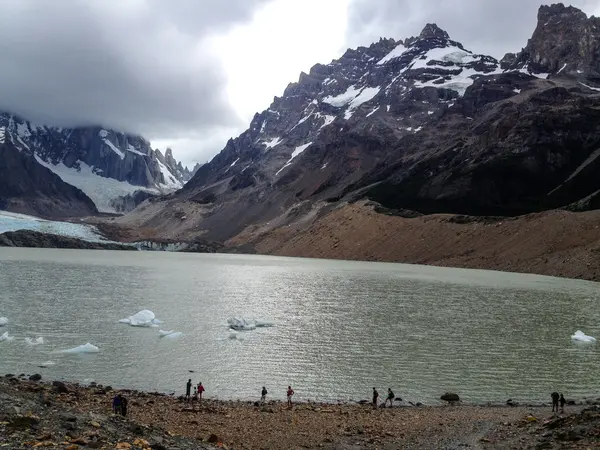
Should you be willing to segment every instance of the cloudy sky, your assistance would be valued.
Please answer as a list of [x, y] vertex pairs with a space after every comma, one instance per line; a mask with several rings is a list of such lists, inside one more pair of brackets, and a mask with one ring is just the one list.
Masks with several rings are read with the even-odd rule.
[[[326, 63], [340, 55], [346, 48], [369, 44], [381, 37], [403, 38], [418, 34], [426, 22], [435, 22], [471, 50], [500, 57], [506, 52], [520, 50], [534, 29], [540, 0], [141, 0], [0, 0], [0, 61], [0, 108], [15, 112], [38, 122], [66, 126], [96, 124], [141, 134], [161, 149], [171, 145], [177, 158], [188, 164], [209, 159], [223, 147], [227, 139], [243, 131], [255, 112], [266, 109], [275, 95], [280, 95], [287, 84], [318, 62]], [[571, 4], [600, 17], [600, 0], [573, 0]]]

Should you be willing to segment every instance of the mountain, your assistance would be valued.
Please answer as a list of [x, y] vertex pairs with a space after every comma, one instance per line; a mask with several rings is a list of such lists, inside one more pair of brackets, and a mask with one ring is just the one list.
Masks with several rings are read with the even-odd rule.
[[318, 64], [292, 84], [264, 112], [255, 115], [248, 130], [227, 142], [226, 147], [176, 194], [141, 206], [118, 222], [133, 228], [150, 227], [157, 236], [189, 240], [200, 235], [248, 250], [279, 248], [307, 229], [315, 233], [304, 241], [316, 245], [326, 239], [315, 225], [337, 217], [335, 212], [357, 204], [375, 212], [410, 217], [440, 213], [479, 216], [513, 216], [561, 208], [579, 211], [600, 207], [600, 179], [595, 175], [600, 167], [600, 96], [598, 20], [574, 8], [559, 4], [540, 7], [537, 29], [522, 51], [497, 60], [490, 56], [474, 54], [434, 24], [427, 24], [420, 35], [404, 40], [383, 39], [370, 46], [351, 50], [327, 65]]
[[14, 144], [20, 151], [33, 157], [36, 162], [55, 173], [65, 182], [78, 188], [91, 198], [100, 212], [122, 212], [132, 209], [143, 200], [179, 189], [192, 177], [193, 173], [173, 158], [172, 151], [168, 148], [164, 157], [159, 150], [153, 150], [148, 141], [140, 137], [96, 127], [63, 128], [38, 125], [8, 113], [0, 113], [0, 129], [12, 135]]
[[57, 217], [82, 216], [98, 213], [94, 203], [80, 190], [62, 181], [60, 177], [38, 163], [33, 156], [20, 150], [13, 142], [18, 139], [6, 130], [0, 130], [0, 209], [46, 217], [52, 216]]

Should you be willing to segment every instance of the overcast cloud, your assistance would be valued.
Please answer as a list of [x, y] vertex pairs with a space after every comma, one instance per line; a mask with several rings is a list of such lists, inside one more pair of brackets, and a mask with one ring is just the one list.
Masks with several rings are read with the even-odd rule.
[[[347, 40], [349, 46], [365, 45], [376, 40], [380, 37], [389, 37], [400, 39], [418, 35], [426, 23], [433, 22], [450, 34], [451, 38], [462, 43], [467, 48], [475, 52], [487, 54], [501, 59], [507, 52], [518, 52], [524, 47], [534, 31], [537, 21], [537, 12], [541, 4], [551, 4], [557, 1], [529, 0], [350, 0]], [[581, 9], [589, 15], [600, 15], [600, 0], [574, 0], [565, 2]]]
[[97, 124], [142, 134], [152, 140], [162, 136], [201, 139], [241, 126], [240, 120], [226, 94], [227, 77], [217, 56], [206, 43], [206, 38], [214, 33], [225, 32], [234, 25], [250, 20], [255, 9], [267, 0], [114, 0], [2, 0], [0, 19], [0, 108], [11, 111], [38, 122], [65, 126]]

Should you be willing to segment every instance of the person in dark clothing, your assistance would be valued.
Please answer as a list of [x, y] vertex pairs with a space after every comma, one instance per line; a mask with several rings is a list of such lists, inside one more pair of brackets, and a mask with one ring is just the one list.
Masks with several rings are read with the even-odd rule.
[[121, 410], [122, 416], [126, 416], [127, 415], [128, 401], [126, 397], [122, 396], [121, 399]]
[[372, 402], [373, 408], [376, 409], [378, 405], [378, 398], [379, 394], [375, 387], [373, 387], [373, 391]]
[[391, 388], [388, 388], [388, 394], [386, 399], [384, 405], [387, 405], [388, 400], [390, 403], [390, 407], [394, 406], [393, 405], [393, 400], [395, 397], [394, 393], [392, 392]]
[[121, 414], [122, 402], [121, 403], [122, 397], [120, 393], [113, 398], [112, 407], [114, 415], [115, 414]]
[[191, 398], [191, 391], [192, 383], [191, 379], [189, 379], [186, 385], [186, 391], [185, 400], [189, 402]]
[[559, 404], [559, 395], [557, 392], [553, 392], [551, 395], [552, 403], [552, 412], [558, 412]]
[[566, 400], [563, 395], [561, 392], [559, 400], [561, 409], [561, 413], [564, 413], [564, 406], [566, 402]]
[[266, 396], [268, 392], [267, 391], [265, 387], [263, 385], [261, 393], [261, 403], [264, 403], [266, 400]]

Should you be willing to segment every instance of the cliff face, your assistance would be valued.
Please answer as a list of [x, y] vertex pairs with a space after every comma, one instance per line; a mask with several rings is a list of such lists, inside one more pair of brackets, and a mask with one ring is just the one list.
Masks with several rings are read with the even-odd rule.
[[538, 26], [526, 47], [518, 54], [508, 55], [500, 62], [489, 56], [474, 54], [434, 24], [428, 24], [419, 36], [399, 41], [384, 39], [368, 47], [347, 51], [341, 58], [326, 65], [318, 64], [288, 87], [281, 97], [276, 97], [268, 109], [255, 116], [248, 130], [229, 142], [210, 163], [202, 167], [182, 191], [168, 198], [142, 206], [122, 222], [151, 227], [156, 233], [181, 238], [199, 235], [219, 241], [246, 235], [248, 245], [259, 241], [264, 234], [293, 224], [306, 227], [347, 203], [362, 199], [373, 199], [385, 208], [415, 211], [420, 214], [443, 213], [508, 216], [564, 207], [576, 210], [596, 208], [600, 202], [600, 180], [594, 176], [600, 163], [600, 96], [598, 19], [589, 19], [581, 11], [561, 5], [540, 8]]
[[48, 169], [38, 164], [32, 156], [19, 150], [13, 143], [13, 138], [9, 133], [2, 131], [0, 135], [0, 209], [45, 217], [59, 217], [91, 215], [97, 213], [94, 203], [80, 190], [64, 182], [56, 175]]

